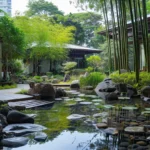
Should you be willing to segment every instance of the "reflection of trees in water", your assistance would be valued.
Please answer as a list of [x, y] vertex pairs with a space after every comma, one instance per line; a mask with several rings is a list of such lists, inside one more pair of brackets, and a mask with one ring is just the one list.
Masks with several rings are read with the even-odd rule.
[[[61, 103], [55, 103], [55, 104], [51, 109], [43, 110], [45, 109], [41, 110], [25, 110], [25, 113], [33, 113], [37, 114], [37, 117], [35, 119], [35, 123], [38, 124], [42, 125], [48, 128], [46, 129], [48, 130], [44, 130], [44, 131], [48, 136], [48, 140], [52, 140], [58, 136], [63, 130], [67, 129], [69, 125], [69, 121], [67, 120], [67, 116], [71, 115], [70, 114], [70, 112], [68, 108], [63, 105], [65, 104]], [[32, 140], [30, 142], [31, 145], [36, 143]]]

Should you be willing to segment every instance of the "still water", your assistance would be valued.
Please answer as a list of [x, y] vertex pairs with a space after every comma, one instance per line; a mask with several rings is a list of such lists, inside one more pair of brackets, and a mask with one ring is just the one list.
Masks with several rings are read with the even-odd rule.
[[[71, 104], [77, 103], [75, 102], [75, 98], [71, 98], [71, 100], [61, 101], [62, 102], [57, 102], [50, 108], [39, 109], [33, 110], [25, 110], [24, 113], [31, 114], [37, 114], [37, 116], [35, 119], [35, 123], [47, 127], [47, 130], [44, 131], [48, 136], [47, 140], [43, 142], [39, 142], [35, 141], [33, 137], [29, 136], [30, 139], [27, 145], [21, 147], [15, 148], [11, 148], [3, 147], [3, 150], [29, 150], [27, 149], [34, 150], [87, 150], [114, 150], [117, 148], [112, 145], [112, 139], [109, 140], [109, 143], [106, 143], [105, 136], [105, 135], [102, 130], [97, 129], [94, 125], [95, 124], [85, 124], [85, 118], [83, 121], [83, 119], [79, 121], [70, 121], [66, 118], [71, 114], [81, 114], [88, 115], [88, 119], [89, 117], [91, 120], [94, 113], [98, 113], [101, 111], [97, 108], [98, 104], [91, 103], [93, 104], [88, 106], [84, 105], [77, 105], [69, 107], [70, 103]], [[93, 98], [89, 96], [87, 100], [87, 98], [84, 100], [92, 102], [92, 100], [96, 98], [94, 96]]]

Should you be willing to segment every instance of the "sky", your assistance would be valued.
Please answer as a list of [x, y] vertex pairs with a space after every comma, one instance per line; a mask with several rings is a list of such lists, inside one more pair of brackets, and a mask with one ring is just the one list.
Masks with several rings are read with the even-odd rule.
[[[58, 9], [62, 11], [66, 14], [69, 14], [71, 11], [71, 13], [75, 13], [79, 12], [79, 8], [75, 8], [75, 5], [74, 4], [70, 4], [70, 2], [69, 2], [70, 0], [46, 0], [50, 2], [51, 2], [58, 7]], [[18, 11], [22, 13], [26, 10], [27, 10], [27, 7], [26, 7], [28, 3], [29, 0], [12, 0], [12, 15], [14, 16], [16, 11]]]

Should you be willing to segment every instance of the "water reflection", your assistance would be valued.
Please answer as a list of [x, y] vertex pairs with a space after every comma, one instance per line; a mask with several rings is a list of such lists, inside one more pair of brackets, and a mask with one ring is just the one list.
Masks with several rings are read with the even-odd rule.
[[[4, 147], [3, 150], [28, 150], [30, 147], [30, 150], [50, 150], [48, 149], [55, 150], [91, 150], [89, 149], [98, 150], [107, 150], [107, 149], [111, 150], [110, 146], [114, 148], [111, 149], [114, 150], [116, 149], [112, 146], [112, 142], [111, 138], [110, 140], [107, 148], [104, 134], [99, 130], [98, 130], [93, 126], [85, 124], [83, 120], [76, 121], [74, 122], [67, 120], [67, 116], [71, 114], [76, 114], [74, 113], [80, 114], [89, 115], [89, 117], [93, 116], [94, 113], [96, 113], [100, 112], [100, 108], [99, 110], [96, 105], [92, 104], [88, 105], [80, 105], [77, 101], [75, 105], [70, 107], [65, 104], [68, 103], [73, 103], [72, 102], [65, 101], [61, 102], [56, 102], [53, 107], [49, 109], [25, 110], [24, 112], [26, 113], [37, 114], [37, 116], [35, 119], [35, 123], [38, 124], [42, 125], [48, 128], [48, 129], [44, 131], [48, 136], [48, 139], [44, 142], [40, 142], [35, 141], [33, 136], [29, 136], [30, 139], [27, 145], [17, 148], [8, 148]], [[94, 96], [87, 96], [86, 94], [86, 101], [90, 101], [90, 102], [98, 97]]]
[[53, 140], [52, 141], [48, 141], [44, 143], [37, 143], [31, 146], [32, 145], [27, 145], [22, 147], [16, 148], [5, 148], [2, 150], [28, 150], [30, 147], [30, 150], [50, 150], [48, 149], [55, 150], [89, 150], [91, 149], [96, 150], [98, 146], [100, 148], [101, 146], [101, 150], [104, 148], [105, 148], [105, 143], [104, 136], [103, 136], [99, 133], [96, 132], [92, 133], [82, 133], [75, 131], [74, 132], [68, 131], [64, 130], [66, 131], [61, 132], [61, 134]]

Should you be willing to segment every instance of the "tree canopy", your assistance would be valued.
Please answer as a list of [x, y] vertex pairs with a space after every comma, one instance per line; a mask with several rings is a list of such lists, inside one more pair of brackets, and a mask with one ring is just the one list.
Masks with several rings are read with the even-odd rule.
[[22, 31], [18, 28], [15, 25], [12, 19], [11, 19], [6, 16], [2, 17], [0, 17], [0, 36], [2, 39], [2, 59], [4, 75], [4, 79], [6, 79], [6, 73], [8, 70], [8, 65], [11, 61], [12, 59], [21, 58], [23, 57], [24, 53], [25, 43], [24, 39], [24, 35]]
[[59, 10], [57, 6], [56, 6], [51, 2], [50, 2], [43, 0], [29, 0], [29, 2], [27, 6], [29, 10], [27, 12], [26, 10], [26, 15], [29, 16], [47, 15], [50, 16], [58, 14], [63, 15], [63, 12]]
[[71, 14], [64, 16], [66, 20], [72, 20], [74, 22], [80, 23], [80, 26], [84, 29], [82, 29], [83, 31], [81, 32], [80, 30], [80, 34], [82, 33], [83, 37], [82, 38], [82, 43], [80, 44], [86, 44], [87, 46], [91, 46], [95, 47], [96, 45], [92, 42], [93, 38], [97, 38], [97, 36], [95, 36], [95, 31], [98, 29], [102, 22], [102, 16], [99, 14], [98, 14], [91, 12], [85, 12], [83, 13], [77, 13]]
[[37, 59], [40, 58], [49, 58], [53, 60], [57, 59], [55, 60], [63, 59], [65, 55], [66, 57], [66, 51], [64, 48], [64, 44], [69, 42], [74, 39], [73, 38], [72, 30], [74, 30], [74, 28], [72, 27], [65, 27], [62, 25], [58, 24], [54, 24], [50, 22], [44, 18], [38, 17], [34, 17], [30, 18], [23, 16], [16, 16], [18, 17], [14, 18], [16, 26], [22, 30], [24, 32], [25, 36], [26, 45], [26, 49], [32, 49], [30, 52], [30, 58], [36, 57]]

